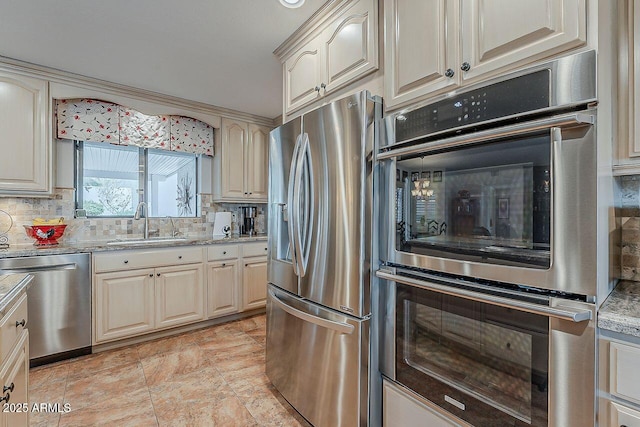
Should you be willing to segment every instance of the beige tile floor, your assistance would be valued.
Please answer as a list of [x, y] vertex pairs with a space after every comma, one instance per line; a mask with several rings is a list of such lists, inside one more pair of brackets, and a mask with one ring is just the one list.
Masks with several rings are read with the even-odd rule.
[[116, 350], [91, 355], [30, 370], [30, 403], [69, 403], [71, 410], [67, 413], [31, 413], [30, 426], [226, 426], [310, 426], [307, 422], [291, 407], [273, 387], [264, 373], [265, 353], [265, 315], [260, 315], [168, 338], [160, 339]]

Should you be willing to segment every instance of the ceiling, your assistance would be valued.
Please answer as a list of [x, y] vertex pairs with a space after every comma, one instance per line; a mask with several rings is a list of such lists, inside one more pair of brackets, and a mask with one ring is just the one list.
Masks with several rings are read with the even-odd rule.
[[282, 71], [280, 62], [272, 53], [277, 47], [324, 4], [326, 0], [308, 0], [298, 9], [283, 8], [278, 0], [191, 0], [182, 2], [173, 0], [2, 0], [0, 18], [0, 56], [8, 57], [104, 80], [271, 118], [282, 114]]

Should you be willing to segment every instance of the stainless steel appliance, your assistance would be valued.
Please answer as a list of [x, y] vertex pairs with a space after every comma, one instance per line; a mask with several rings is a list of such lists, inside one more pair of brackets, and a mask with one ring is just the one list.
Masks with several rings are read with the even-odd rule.
[[595, 408], [596, 308], [609, 287], [608, 260], [598, 258], [597, 230], [607, 230], [610, 213], [597, 207], [599, 161], [596, 134], [596, 54], [591, 51], [559, 59], [450, 94], [435, 103], [393, 114], [384, 120], [384, 142], [377, 155], [380, 178], [380, 256], [386, 265], [376, 273], [381, 293], [378, 316], [382, 335], [380, 370], [392, 386], [412, 396], [434, 412], [461, 424], [481, 427], [498, 425], [548, 427], [597, 425]]
[[255, 234], [255, 221], [257, 213], [257, 207], [253, 206], [249, 207], [241, 207], [242, 217], [242, 234], [249, 235], [251, 236]]
[[588, 296], [594, 302], [599, 292], [605, 296], [608, 279], [597, 272], [596, 230], [608, 221], [607, 213], [597, 209], [597, 164], [595, 90], [595, 52], [589, 51], [550, 62], [447, 97], [438, 102], [385, 118], [385, 145], [377, 155], [384, 169], [386, 198], [383, 222], [397, 233], [387, 234], [385, 261], [436, 271], [520, 284]]
[[279, 392], [314, 426], [365, 426], [368, 420], [370, 291], [372, 172], [375, 119], [381, 115], [381, 102], [366, 92], [361, 92], [312, 111], [272, 131], [270, 135], [270, 155], [269, 228], [266, 373]]
[[63, 359], [91, 353], [91, 295], [90, 254], [68, 254], [0, 259], [0, 273], [30, 273], [34, 278], [27, 291], [28, 301], [28, 317], [30, 364], [35, 366]]

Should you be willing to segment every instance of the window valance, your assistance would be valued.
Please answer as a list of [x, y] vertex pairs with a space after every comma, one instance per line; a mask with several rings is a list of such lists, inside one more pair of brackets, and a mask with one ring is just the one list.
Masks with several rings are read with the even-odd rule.
[[64, 99], [56, 100], [57, 138], [97, 142], [104, 142], [120, 145], [131, 145], [140, 147], [161, 149], [214, 156], [214, 138], [213, 127], [208, 124], [196, 119], [182, 116], [146, 115], [132, 109], [112, 103], [93, 99]]

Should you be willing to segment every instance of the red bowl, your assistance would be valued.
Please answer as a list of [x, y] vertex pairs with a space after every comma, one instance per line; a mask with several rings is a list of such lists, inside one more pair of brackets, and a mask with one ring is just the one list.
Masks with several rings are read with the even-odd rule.
[[49, 246], [58, 244], [57, 240], [63, 235], [67, 224], [60, 224], [58, 225], [36, 225], [30, 226], [24, 225], [26, 233], [29, 237], [36, 239], [35, 246]]

